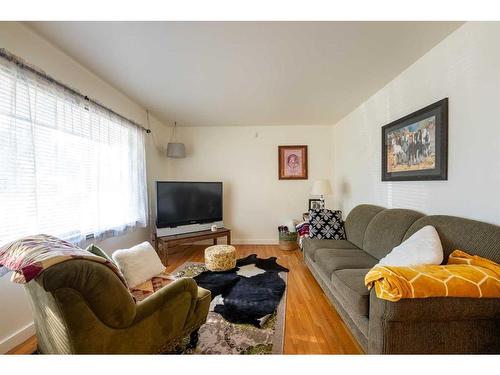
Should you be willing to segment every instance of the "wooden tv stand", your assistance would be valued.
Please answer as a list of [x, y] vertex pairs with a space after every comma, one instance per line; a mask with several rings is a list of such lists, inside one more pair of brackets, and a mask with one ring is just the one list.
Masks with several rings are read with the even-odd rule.
[[209, 230], [187, 233], [176, 235], [157, 237], [155, 232], [155, 249], [161, 260], [164, 265], [168, 265], [168, 255], [176, 252], [174, 251], [168, 251], [172, 248], [182, 244], [195, 242], [209, 239], [213, 239], [213, 244], [216, 245], [218, 237], [226, 237], [227, 241], [227, 245], [231, 243], [231, 233], [229, 228], [218, 228], [217, 231], [213, 232]]

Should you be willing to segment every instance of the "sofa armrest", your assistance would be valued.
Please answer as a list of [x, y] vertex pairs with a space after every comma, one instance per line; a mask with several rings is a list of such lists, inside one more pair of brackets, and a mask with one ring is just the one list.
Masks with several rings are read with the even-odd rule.
[[384, 353], [399, 354], [420, 354], [429, 353], [433, 354], [466, 353], [500, 353], [500, 336], [497, 331], [500, 324], [500, 299], [484, 298], [455, 298], [451, 297], [408, 299], [392, 302], [378, 298], [372, 289], [370, 296], [369, 326], [368, 333], [368, 352], [374, 354]]
[[198, 288], [196, 282], [191, 278], [181, 278], [162, 288], [137, 304], [136, 315], [133, 323], [144, 319], [152, 314], [182, 294], [186, 294], [190, 296], [190, 300], [186, 316], [191, 312], [196, 302], [198, 295]]
[[423, 321], [428, 320], [432, 321], [447, 320], [465, 320], [488, 319], [500, 319], [500, 298], [469, 298], [447, 297], [405, 299], [395, 302], [388, 301], [377, 297], [373, 289], [370, 294], [370, 309], [369, 316], [375, 318], [387, 321]]

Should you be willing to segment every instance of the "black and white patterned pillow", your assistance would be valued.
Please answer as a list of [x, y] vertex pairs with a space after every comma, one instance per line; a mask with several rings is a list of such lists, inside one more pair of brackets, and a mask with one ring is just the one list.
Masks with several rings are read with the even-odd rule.
[[323, 239], [328, 239], [341, 240], [346, 239], [344, 225], [342, 218], [342, 212], [338, 210], [334, 211], [326, 209], [316, 209], [312, 210], [309, 210], [309, 224], [310, 222], [309, 234], [310, 238]]

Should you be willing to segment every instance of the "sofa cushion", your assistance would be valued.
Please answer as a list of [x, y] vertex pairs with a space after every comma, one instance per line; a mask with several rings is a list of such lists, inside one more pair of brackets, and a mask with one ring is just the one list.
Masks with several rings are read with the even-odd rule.
[[433, 215], [431, 216], [426, 216], [418, 220], [410, 227], [405, 235], [404, 239], [408, 238], [426, 225], [430, 225], [437, 229], [443, 248], [445, 262], [451, 253], [456, 249], [462, 249], [472, 255], [477, 255], [491, 260], [500, 264], [500, 226], [458, 217], [442, 215]]
[[331, 279], [333, 286], [338, 292], [336, 296], [339, 300], [349, 315], [355, 314], [363, 316], [369, 316], [369, 298], [370, 292], [364, 284], [364, 279], [369, 270], [368, 267], [364, 269], [344, 269], [333, 272]]
[[317, 250], [321, 248], [338, 249], [359, 249], [355, 245], [350, 242], [346, 240], [322, 240], [308, 238], [304, 240], [303, 250], [306, 255], [314, 261], [314, 255]]
[[382, 207], [371, 205], [363, 204], [357, 206], [351, 210], [345, 221], [345, 227], [346, 235], [348, 240], [359, 248], [363, 248], [363, 242], [366, 228], [375, 215], [385, 209]]
[[94, 244], [90, 244], [86, 249], [86, 251], [88, 251], [95, 255], [99, 256], [113, 263], [115, 263], [114, 262], [110, 256], [103, 250], [101, 248]]
[[322, 272], [329, 278], [334, 271], [344, 269], [361, 269], [370, 268], [377, 264], [378, 260], [362, 250], [354, 249], [318, 249], [315, 254], [315, 261]]
[[365, 236], [362, 249], [379, 260], [390, 252], [395, 247], [401, 243], [407, 231], [414, 222], [424, 215], [413, 210], [401, 209], [387, 209], [380, 212], [371, 220], [366, 229]]

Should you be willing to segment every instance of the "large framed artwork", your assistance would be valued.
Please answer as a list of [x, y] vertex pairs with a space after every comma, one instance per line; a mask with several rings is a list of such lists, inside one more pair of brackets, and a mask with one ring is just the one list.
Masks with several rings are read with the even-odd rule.
[[308, 168], [307, 149], [307, 145], [292, 145], [290, 146], [278, 146], [279, 174], [279, 179], [281, 180], [308, 179]]
[[430, 180], [447, 180], [448, 128], [448, 97], [382, 127], [382, 181], [407, 181]]

